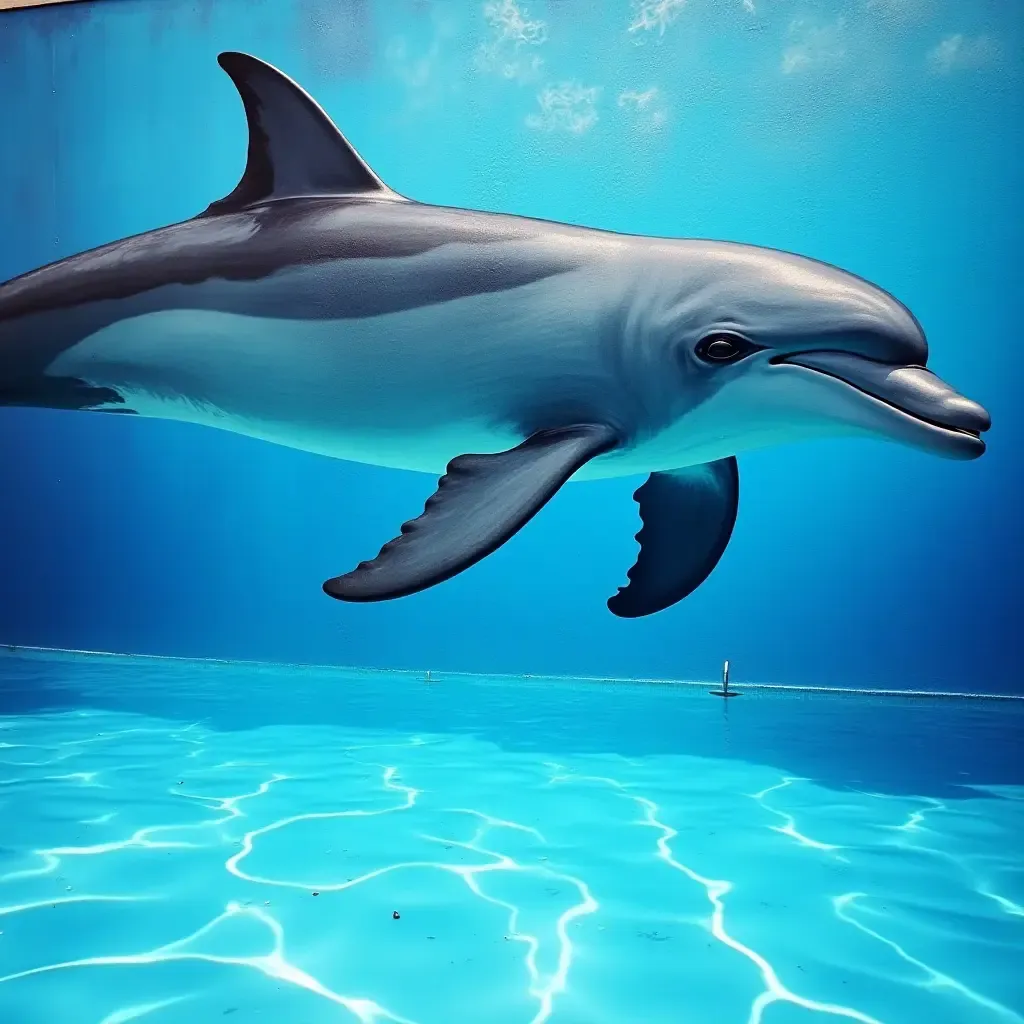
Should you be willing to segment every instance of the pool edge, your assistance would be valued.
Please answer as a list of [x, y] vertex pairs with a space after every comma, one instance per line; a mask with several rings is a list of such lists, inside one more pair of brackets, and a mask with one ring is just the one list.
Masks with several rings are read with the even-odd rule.
[[[241, 659], [188, 657], [182, 656], [57, 648], [0, 643], [0, 656], [55, 656], [69, 660], [92, 659], [129, 659], [202, 665], [249, 666], [261, 668], [300, 669], [329, 672], [354, 672], [423, 677], [429, 672], [431, 683], [442, 682], [445, 678], [520, 679], [626, 685], [646, 685], [706, 688], [717, 684], [717, 680], [698, 680], [662, 678], [581, 676], [544, 673], [479, 673], [430, 669], [388, 668], [335, 664], [278, 662]], [[742, 691], [760, 691], [790, 693], [817, 693], [835, 696], [863, 696], [962, 700], [978, 700], [1019, 702], [1024, 701], [1024, 695], [997, 693], [820, 686], [745, 681], [734, 684]]]

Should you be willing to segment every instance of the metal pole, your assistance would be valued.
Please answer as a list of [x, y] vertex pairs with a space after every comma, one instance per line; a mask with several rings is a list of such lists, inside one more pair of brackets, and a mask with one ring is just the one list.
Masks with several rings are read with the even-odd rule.
[[728, 698], [740, 695], [740, 691], [733, 691], [729, 689], [729, 683], [730, 663], [727, 659], [723, 664], [721, 689], [709, 691], [712, 695]]

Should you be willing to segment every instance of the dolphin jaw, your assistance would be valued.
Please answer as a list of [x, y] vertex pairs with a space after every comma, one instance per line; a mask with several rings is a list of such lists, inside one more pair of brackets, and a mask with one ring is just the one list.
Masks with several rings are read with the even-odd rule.
[[882, 364], [864, 357], [842, 352], [816, 350], [772, 356], [769, 363], [772, 367], [828, 380], [858, 393], [868, 403], [884, 414], [889, 424], [878, 423], [883, 432], [895, 440], [956, 460], [972, 460], [983, 455], [987, 447], [980, 435], [990, 427], [990, 416], [981, 406], [961, 396], [923, 366]]

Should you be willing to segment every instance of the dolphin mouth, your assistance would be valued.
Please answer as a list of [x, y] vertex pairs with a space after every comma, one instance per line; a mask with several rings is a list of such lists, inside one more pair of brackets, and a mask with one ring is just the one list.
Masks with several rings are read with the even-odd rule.
[[845, 352], [821, 350], [779, 355], [772, 358], [770, 363], [794, 365], [833, 378], [915, 421], [936, 436], [934, 446], [943, 454], [956, 458], [976, 458], [985, 452], [986, 446], [980, 435], [991, 427], [990, 415], [981, 405], [961, 395], [924, 366], [886, 364]]

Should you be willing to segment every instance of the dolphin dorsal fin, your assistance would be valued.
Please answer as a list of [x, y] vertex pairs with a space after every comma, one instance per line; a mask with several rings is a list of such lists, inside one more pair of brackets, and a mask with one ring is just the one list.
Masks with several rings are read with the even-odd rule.
[[249, 130], [248, 154], [245, 170], [236, 188], [226, 197], [211, 204], [203, 215], [229, 213], [257, 203], [291, 197], [348, 194], [375, 194], [398, 197], [376, 176], [313, 98], [294, 81], [268, 63], [241, 52], [223, 52], [217, 61], [232, 79], [243, 102]]

